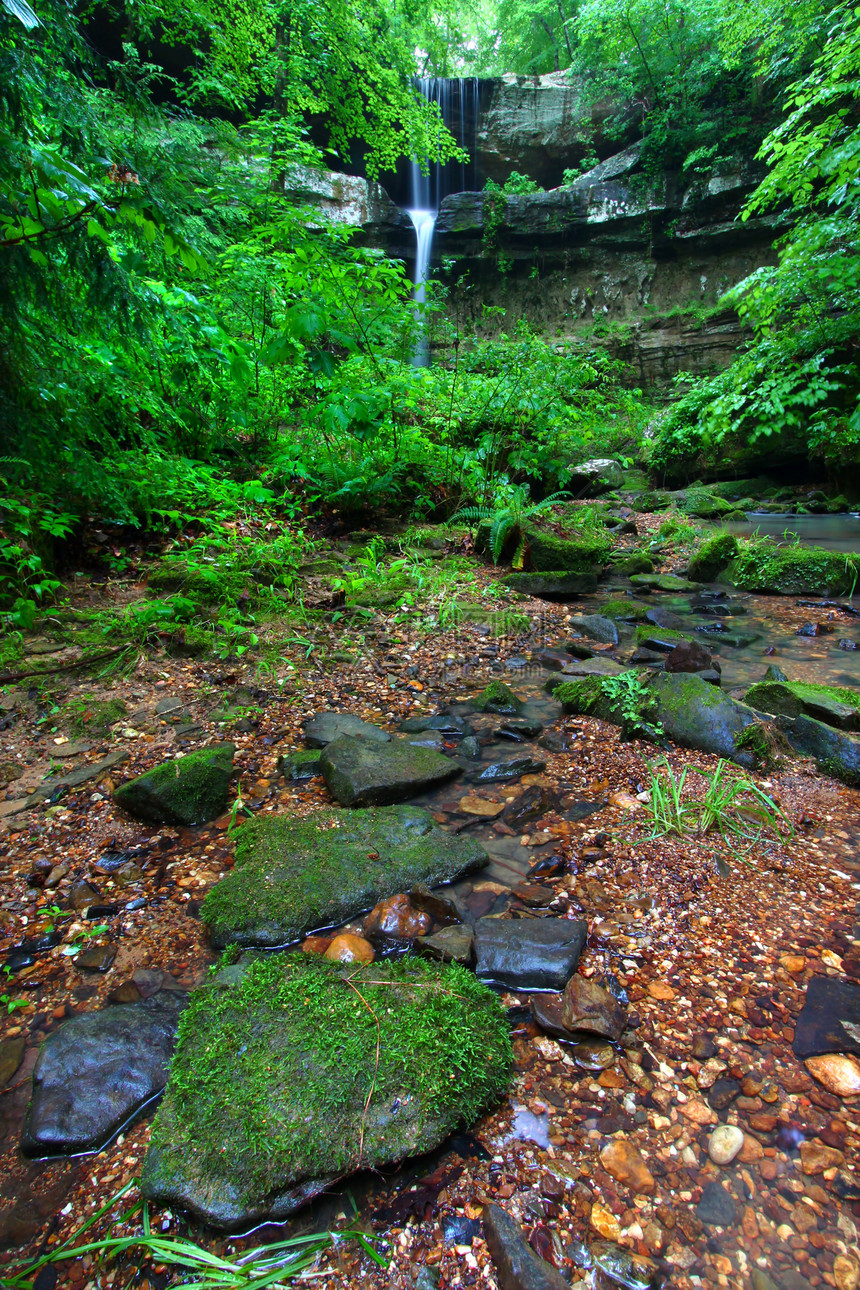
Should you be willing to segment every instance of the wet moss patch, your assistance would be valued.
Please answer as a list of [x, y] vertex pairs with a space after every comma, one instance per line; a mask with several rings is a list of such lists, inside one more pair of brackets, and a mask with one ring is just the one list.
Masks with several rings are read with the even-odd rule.
[[133, 816], [148, 823], [192, 826], [214, 819], [220, 814], [226, 804], [235, 748], [232, 743], [220, 743], [165, 763], [118, 787], [112, 796], [116, 804]]
[[224, 985], [214, 982], [195, 993], [182, 1019], [165, 1100], [156, 1118], [142, 1176], [142, 1190], [151, 1200], [184, 1205], [208, 1221], [228, 1227], [267, 1215], [283, 1216], [331, 1180], [361, 1167], [378, 1167], [433, 1148], [455, 1129], [470, 1122], [505, 1089], [512, 1061], [510, 1035], [501, 1002], [466, 969], [413, 959], [349, 968], [300, 955], [272, 955], [256, 959]]
[[702, 582], [716, 581], [717, 577], [735, 557], [738, 551], [738, 539], [731, 533], [718, 533], [705, 541], [698, 549], [690, 562], [688, 570], [690, 578]]
[[305, 932], [340, 923], [383, 899], [421, 883], [432, 885], [447, 882], [487, 865], [488, 855], [477, 842], [465, 836], [453, 836], [438, 827], [427, 810], [407, 804], [377, 809], [322, 812], [304, 820], [282, 815], [258, 816], [238, 831], [235, 867], [208, 895], [200, 912], [215, 946], [275, 947], [293, 943]]
[[844, 729], [860, 729], [860, 691], [847, 688], [810, 683], [797, 683], [786, 681], [762, 681], [752, 686], [744, 696], [745, 702], [760, 711], [794, 718], [803, 714]]

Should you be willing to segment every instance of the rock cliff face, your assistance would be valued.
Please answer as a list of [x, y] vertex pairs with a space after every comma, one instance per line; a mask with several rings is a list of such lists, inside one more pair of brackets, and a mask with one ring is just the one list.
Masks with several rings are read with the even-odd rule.
[[[726, 365], [744, 337], [735, 314], [714, 309], [722, 293], [772, 258], [773, 220], [737, 221], [738, 213], [759, 176], [744, 165], [694, 186], [683, 186], [671, 175], [650, 186], [635, 170], [639, 151], [634, 147], [604, 162], [569, 187], [545, 193], [495, 198], [473, 193], [456, 194], [443, 201], [436, 227], [435, 256], [453, 263], [450, 278], [452, 308], [480, 330], [510, 330], [521, 317], [547, 334], [562, 336], [589, 332], [632, 365], [637, 379], [648, 384], [669, 380], [678, 370], [703, 371]], [[483, 305], [502, 306], [505, 318], [484, 323]]]
[[[461, 191], [443, 199], [436, 224], [432, 259], [448, 282], [450, 309], [481, 332], [510, 331], [521, 318], [550, 336], [588, 335], [632, 365], [632, 380], [647, 384], [667, 382], [679, 371], [705, 372], [726, 365], [745, 337], [736, 315], [715, 308], [724, 291], [773, 258], [772, 243], [777, 230], [773, 220], [738, 221], [745, 200], [761, 176], [744, 158], [706, 178], [691, 182], [671, 173], [651, 180], [641, 170], [641, 147], [634, 142], [614, 153], [601, 128], [608, 117], [624, 120], [623, 104], [590, 104], [581, 83], [558, 74], [540, 77], [507, 77], [479, 83], [476, 93], [453, 95], [454, 104], [473, 105], [475, 120], [449, 122], [456, 136], [474, 140], [475, 174], [481, 187], [488, 177], [502, 183], [516, 169], [551, 191], [504, 197]], [[320, 176], [308, 170], [287, 179], [296, 199], [314, 202], [339, 220], [360, 226], [359, 239], [413, 265], [416, 239], [408, 215], [394, 203], [408, 201], [403, 175], [391, 175], [386, 187], [349, 176]], [[575, 167], [593, 147], [604, 159], [569, 186], [560, 187], [564, 170]], [[504, 308], [504, 319], [486, 317], [484, 305]]]

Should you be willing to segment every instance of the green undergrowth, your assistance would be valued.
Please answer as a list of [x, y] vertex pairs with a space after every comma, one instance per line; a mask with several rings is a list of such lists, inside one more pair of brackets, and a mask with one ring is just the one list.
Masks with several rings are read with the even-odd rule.
[[264, 956], [241, 966], [235, 985], [212, 984], [196, 991], [181, 1018], [165, 1101], [156, 1118], [143, 1178], [144, 1190], [169, 1188], [173, 1171], [222, 1180], [247, 1205], [284, 1191], [296, 1179], [340, 1176], [362, 1165], [375, 1167], [433, 1147], [446, 1132], [468, 1124], [506, 1088], [512, 1057], [509, 1029], [500, 1000], [467, 969], [410, 958], [363, 966], [329, 963], [304, 954]]

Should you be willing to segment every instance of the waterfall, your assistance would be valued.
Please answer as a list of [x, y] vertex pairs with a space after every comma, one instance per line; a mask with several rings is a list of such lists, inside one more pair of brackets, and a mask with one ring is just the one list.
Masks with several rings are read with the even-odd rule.
[[408, 212], [416, 232], [416, 254], [413, 297], [419, 329], [419, 338], [413, 358], [414, 366], [428, 366], [430, 361], [429, 341], [423, 316], [435, 224], [441, 201], [449, 194], [468, 190], [470, 177], [473, 189], [477, 188], [476, 141], [479, 100], [479, 83], [477, 78], [422, 78], [417, 80], [417, 86], [423, 98], [438, 105], [443, 124], [451, 129], [461, 146], [470, 155], [466, 162], [425, 162], [426, 174], [422, 172], [418, 159], [412, 159], [410, 170], [410, 202]]

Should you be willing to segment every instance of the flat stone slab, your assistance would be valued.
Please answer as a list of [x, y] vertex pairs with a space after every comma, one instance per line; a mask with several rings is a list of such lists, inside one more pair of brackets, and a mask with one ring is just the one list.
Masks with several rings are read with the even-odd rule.
[[380, 806], [405, 800], [442, 784], [462, 773], [461, 767], [432, 748], [417, 746], [410, 741], [417, 736], [383, 743], [360, 736], [342, 735], [324, 748], [320, 760], [320, 770], [329, 790], [337, 801], [344, 806]]
[[560, 570], [545, 572], [519, 572], [508, 574], [503, 580], [504, 584], [512, 590], [539, 598], [556, 601], [564, 601], [591, 594], [597, 589], [598, 573], [574, 573]]
[[797, 1019], [792, 1046], [795, 1055], [800, 1059], [830, 1053], [853, 1053], [860, 1056], [860, 986], [838, 978], [817, 974], [810, 980], [803, 1007]]
[[33, 1072], [33, 1091], [25, 1121], [21, 1146], [26, 1155], [48, 1155], [100, 1149], [140, 1107], [163, 1090], [181, 1011], [188, 999], [184, 994], [162, 991], [148, 998], [128, 1005], [117, 1005], [73, 1017], [44, 1041]]
[[305, 722], [304, 727], [305, 740], [309, 748], [323, 748], [343, 735], [363, 736], [368, 739], [383, 743], [389, 742], [391, 738], [389, 733], [349, 713], [322, 712], [314, 715]]
[[323, 812], [303, 820], [284, 815], [259, 815], [244, 825], [238, 833], [235, 868], [208, 894], [200, 912], [214, 946], [277, 947], [292, 944], [308, 932], [335, 925], [369, 909], [383, 899], [424, 883], [429, 886], [451, 882], [490, 863], [484, 847], [466, 835], [455, 836], [438, 827], [427, 810], [410, 804], [377, 809]]
[[587, 935], [586, 921], [552, 918], [514, 920], [484, 917], [475, 923], [476, 973], [481, 980], [516, 990], [561, 990], [576, 969]]
[[455, 1129], [469, 1126], [506, 1088], [512, 1058], [509, 1026], [500, 1001], [464, 968], [414, 958], [349, 967], [301, 954], [260, 956], [230, 968], [194, 994], [171, 1069], [171, 1081], [153, 1126], [140, 1186], [149, 1201], [187, 1208], [207, 1223], [232, 1230], [266, 1218], [282, 1219], [333, 1182], [360, 1168], [377, 1169], [435, 1148]]

